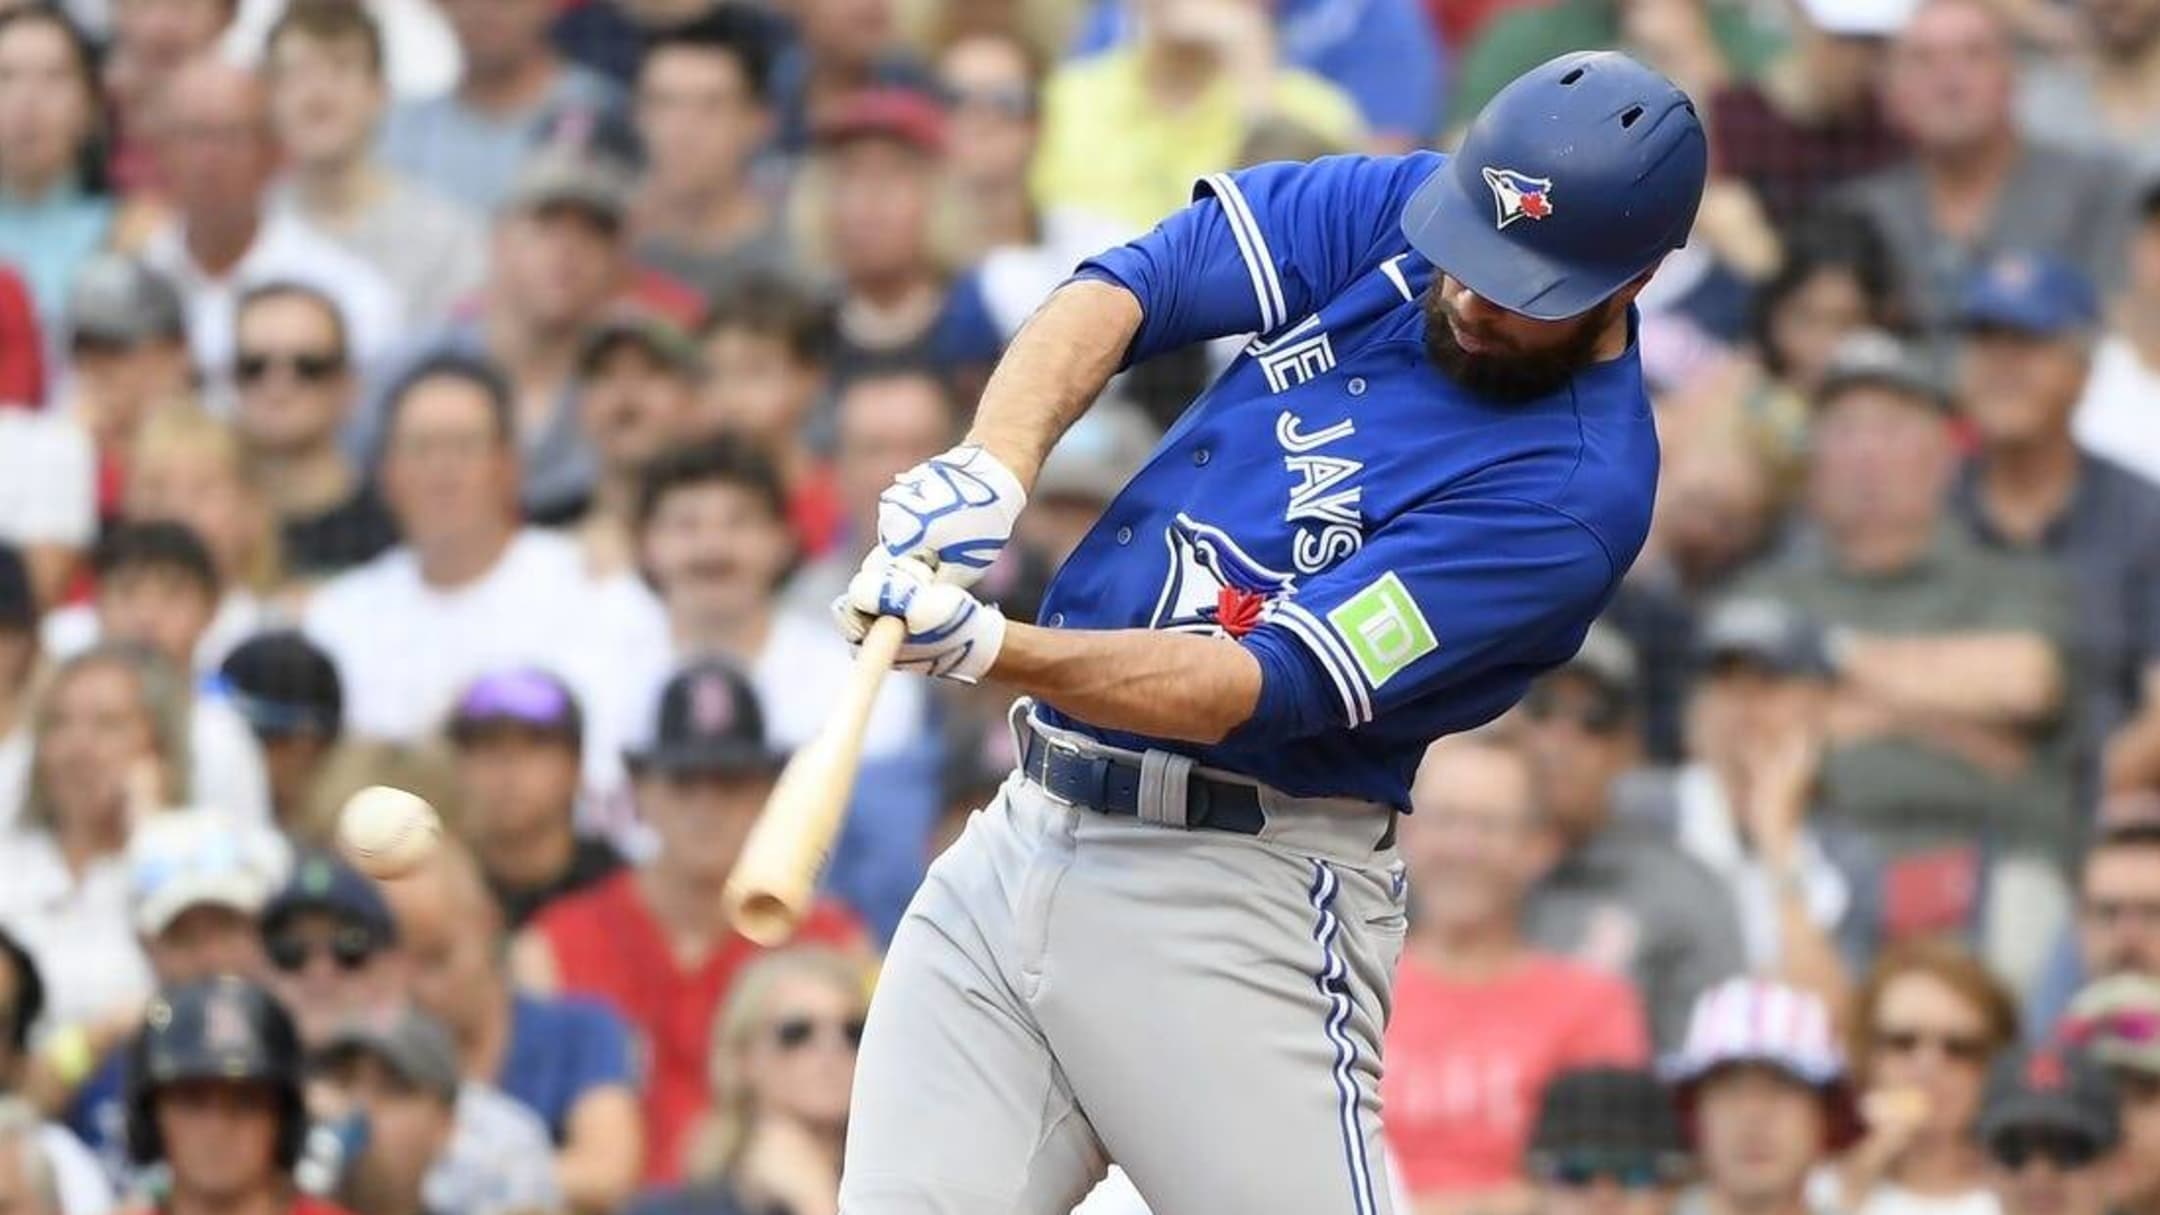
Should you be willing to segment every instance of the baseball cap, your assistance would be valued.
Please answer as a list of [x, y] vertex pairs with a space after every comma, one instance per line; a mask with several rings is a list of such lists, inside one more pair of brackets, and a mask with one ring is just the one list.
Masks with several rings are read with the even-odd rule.
[[925, 93], [908, 88], [885, 87], [860, 90], [839, 98], [816, 116], [813, 122], [813, 139], [820, 145], [833, 146], [865, 139], [884, 139], [898, 142], [926, 155], [939, 155], [945, 147], [945, 116], [939, 104]]
[[1826, 678], [1834, 674], [1822, 630], [1802, 613], [1783, 602], [1769, 598], [1735, 597], [1717, 604], [1705, 619], [1698, 640], [1698, 651], [1703, 664], [1712, 666], [1729, 661], [1747, 662], [1782, 676]]
[[186, 337], [185, 309], [178, 291], [171, 282], [136, 259], [120, 254], [101, 254], [87, 262], [75, 275], [64, 309], [64, 326], [71, 340], [131, 345], [158, 338], [182, 339]]
[[224, 697], [258, 736], [279, 737], [308, 732], [327, 740], [336, 738], [341, 731], [343, 703], [341, 679], [331, 658], [296, 630], [277, 630], [252, 637], [234, 649], [221, 666], [219, 676]]
[[572, 747], [581, 745], [583, 730], [582, 710], [572, 690], [559, 677], [538, 668], [520, 667], [484, 674], [473, 682], [458, 699], [447, 731], [454, 742], [465, 743], [491, 727], [511, 725], [537, 732], [558, 735]]
[[1769, 1067], [1821, 1092], [1830, 1114], [1831, 1150], [1839, 1150], [1856, 1140], [1862, 1127], [1828, 1008], [1819, 996], [1798, 988], [1766, 980], [1742, 977], [1725, 981], [1703, 992], [1694, 1003], [1682, 1047], [1660, 1063], [1660, 1073], [1675, 1086], [1684, 1115], [1690, 1118], [1699, 1083], [1724, 1068], [1747, 1065]]
[[1645, 1070], [1594, 1066], [1561, 1072], [1546, 1085], [1528, 1144], [1527, 1161], [1533, 1174], [1547, 1180], [1567, 1180], [1571, 1174], [1617, 1172], [1660, 1184], [1677, 1181], [1686, 1170], [1689, 1157], [1675, 1102], [1657, 1078]]
[[1582, 675], [1597, 683], [1607, 695], [1624, 700], [1632, 700], [1638, 690], [1640, 679], [1640, 666], [1635, 647], [1617, 627], [1601, 620], [1593, 622], [1576, 654], [1559, 668], [1557, 673]]
[[2085, 1049], [2101, 1064], [2160, 1077], [2160, 978], [2128, 973], [2104, 978], [2081, 989], [2070, 1003], [2060, 1032], [2065, 1041]]
[[1035, 499], [1062, 497], [1110, 502], [1149, 458], [1160, 436], [1155, 426], [1138, 407], [1123, 401], [1103, 401], [1081, 417], [1059, 441], [1041, 466], [1032, 494]]
[[198, 807], [155, 814], [141, 822], [130, 836], [126, 853], [132, 918], [137, 932], [146, 939], [158, 936], [185, 912], [199, 906], [223, 906], [250, 918], [258, 916], [284, 882], [289, 855], [280, 836], [215, 809]]
[[1912, 348], [1886, 332], [1869, 329], [1849, 334], [1835, 347], [1818, 386], [1813, 403], [1817, 410], [1827, 406], [1847, 391], [1859, 387], [1880, 387], [1923, 400], [1946, 412], [1951, 404], [1949, 390], [1933, 367]]
[[714, 775], [776, 771], [786, 756], [769, 745], [763, 708], [748, 678], [732, 663], [704, 659], [679, 670], [661, 690], [648, 744], [626, 751], [625, 761], [635, 774]]
[[2099, 296], [2091, 281], [2081, 270], [2059, 257], [2039, 252], [2016, 252], [1996, 255], [1977, 269], [1967, 283], [1960, 302], [1959, 322], [1966, 330], [2006, 330], [2042, 337], [2088, 332], [2100, 324], [2101, 312]]
[[1824, 33], [1847, 37], [1888, 37], [1903, 30], [1917, 4], [1917, 0], [1803, 0], [1802, 7], [1808, 23]]
[[575, 144], [559, 143], [542, 147], [527, 158], [519, 170], [505, 202], [509, 212], [529, 212], [557, 206], [572, 206], [584, 210], [611, 225], [619, 225], [628, 213], [632, 183], [627, 169], [606, 155]]
[[310, 911], [325, 912], [342, 921], [365, 929], [378, 947], [394, 942], [398, 936], [391, 911], [374, 883], [331, 852], [312, 849], [297, 858], [283, 887], [273, 896], [263, 910], [261, 924], [263, 935], [273, 938], [295, 915]]
[[334, 1066], [360, 1055], [375, 1059], [408, 1084], [447, 1103], [455, 1102], [461, 1082], [457, 1053], [449, 1033], [437, 1019], [411, 1007], [401, 1009], [386, 1019], [360, 1019], [348, 1022], [333, 1033], [314, 1057], [315, 1067]]
[[31, 630], [37, 625], [38, 611], [26, 564], [19, 551], [13, 546], [0, 541], [0, 629]]
[[2105, 1072], [2090, 1055], [2075, 1047], [2052, 1045], [2013, 1053], [1997, 1061], [1989, 1076], [1977, 1128], [1983, 1146], [1994, 1153], [2008, 1136], [2025, 1131], [2049, 1131], [2083, 1140], [2095, 1154], [2106, 1152], [2118, 1140], [2120, 1127], [2117, 1095]]
[[698, 346], [681, 329], [662, 318], [642, 312], [627, 312], [604, 319], [587, 332], [580, 349], [577, 370], [581, 377], [590, 377], [605, 356], [624, 344], [637, 346], [678, 376], [693, 379], [702, 377], [706, 370], [703, 356]]

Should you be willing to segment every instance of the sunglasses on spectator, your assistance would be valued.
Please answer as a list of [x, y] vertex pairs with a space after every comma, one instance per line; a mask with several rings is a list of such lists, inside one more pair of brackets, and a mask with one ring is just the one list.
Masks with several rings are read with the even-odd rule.
[[1035, 117], [1036, 105], [1032, 91], [1024, 86], [992, 86], [972, 89], [949, 87], [945, 90], [945, 100], [951, 109], [960, 109], [978, 107], [988, 110], [1000, 117], [1012, 120], [1023, 120]]
[[1886, 1053], [1901, 1055], [1916, 1054], [1927, 1048], [1932, 1048], [1946, 1057], [1965, 1063], [1983, 1063], [1992, 1052], [1991, 1043], [1983, 1037], [1912, 1029], [1883, 1028], [1876, 1031], [1875, 1038], [1878, 1049]]
[[1539, 687], [1532, 689], [1522, 702], [1523, 711], [1533, 721], [1565, 720], [1591, 734], [1606, 736], [1619, 732], [1629, 720], [1626, 706], [1614, 697], [1598, 694], [1579, 706], [1569, 706], [1563, 711], [1562, 699], [1549, 688]]
[[823, 1032], [842, 1043], [850, 1052], [859, 1048], [865, 1029], [865, 1022], [858, 1017], [844, 1021], [804, 1016], [783, 1018], [775, 1022], [772, 1029], [773, 1041], [785, 1052], [795, 1052], [807, 1046]]
[[347, 972], [356, 971], [366, 965], [377, 950], [374, 934], [360, 926], [349, 925], [336, 928], [327, 940], [286, 933], [266, 941], [266, 953], [271, 964], [282, 972], [295, 973], [304, 969], [314, 957], [326, 952], [339, 969]]
[[2069, 1170], [2084, 1168], [2094, 1163], [2101, 1154], [2099, 1146], [2089, 1136], [2059, 1130], [2034, 1128], [2029, 1130], [2011, 1130], [1997, 1137], [1990, 1145], [1990, 1155], [1997, 1164], [2014, 1173], [2036, 1159], [2047, 1161], [2058, 1169]]
[[1542, 1184], [1568, 1189], [1588, 1188], [1601, 1180], [1609, 1180], [1623, 1190], [1648, 1190], [1676, 1181], [1678, 1171], [1668, 1159], [1654, 1154], [1625, 1151], [1569, 1151], [1554, 1153], [1532, 1153], [1526, 1161], [1531, 1176]]
[[338, 376], [346, 368], [343, 354], [323, 352], [308, 352], [285, 354], [242, 352], [234, 360], [234, 376], [241, 384], [256, 384], [267, 378], [274, 369], [283, 368], [301, 382], [320, 385]]

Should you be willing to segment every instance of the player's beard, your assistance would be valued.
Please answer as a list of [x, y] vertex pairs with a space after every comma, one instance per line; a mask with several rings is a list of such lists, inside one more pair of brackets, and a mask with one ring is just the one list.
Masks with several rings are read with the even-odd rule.
[[1598, 344], [1610, 319], [1608, 307], [1603, 305], [1574, 321], [1575, 329], [1554, 344], [1535, 351], [1471, 352], [1458, 342], [1436, 279], [1422, 297], [1428, 358], [1441, 371], [1465, 389], [1483, 397], [1509, 403], [1528, 402], [1555, 393], [1580, 372], [1597, 361]]

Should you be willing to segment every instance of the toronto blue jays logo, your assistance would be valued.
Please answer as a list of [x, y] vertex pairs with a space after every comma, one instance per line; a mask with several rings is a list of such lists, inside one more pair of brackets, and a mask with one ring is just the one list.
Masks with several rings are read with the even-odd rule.
[[1171, 559], [1165, 582], [1150, 622], [1152, 628], [1215, 635], [1241, 635], [1257, 623], [1260, 610], [1269, 599], [1294, 591], [1294, 575], [1269, 568], [1247, 554], [1227, 533], [1180, 512], [1164, 534]]
[[1542, 220], [1553, 214], [1552, 179], [1532, 177], [1514, 170], [1484, 167], [1481, 175], [1496, 199], [1496, 226], [1503, 229], [1520, 219]]

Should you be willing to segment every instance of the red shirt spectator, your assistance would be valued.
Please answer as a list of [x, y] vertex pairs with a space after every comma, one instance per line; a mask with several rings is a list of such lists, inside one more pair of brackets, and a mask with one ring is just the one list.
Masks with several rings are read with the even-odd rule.
[[1650, 1046], [1640, 1001], [1623, 980], [1564, 959], [1531, 954], [1506, 975], [1485, 982], [1451, 978], [1409, 953], [1399, 967], [1395, 988], [1396, 1012], [1385, 1037], [1387, 1068], [1382, 1089], [1389, 1143], [1407, 1188], [1414, 1194], [1486, 1190], [1503, 1185], [1517, 1175], [1541, 1091], [1552, 1075], [1589, 1064], [1640, 1065], [1647, 1061]]
[[20, 276], [10, 267], [0, 264], [0, 405], [40, 405], [44, 397], [43, 346], [34, 306]]

